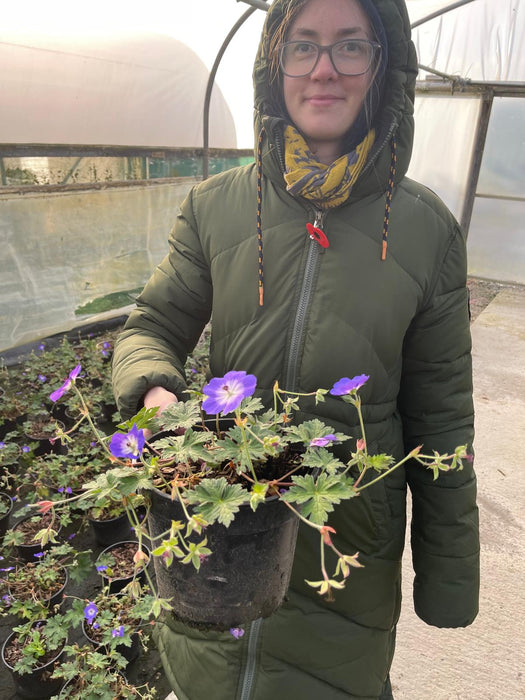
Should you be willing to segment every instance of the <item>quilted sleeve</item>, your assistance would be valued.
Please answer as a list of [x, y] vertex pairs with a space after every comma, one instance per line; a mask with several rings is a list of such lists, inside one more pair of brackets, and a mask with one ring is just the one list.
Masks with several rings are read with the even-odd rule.
[[[472, 393], [471, 347], [466, 280], [466, 245], [459, 227], [455, 225], [450, 236], [448, 249], [433, 291], [424, 309], [413, 321], [405, 339], [402, 382], [399, 400], [399, 406], [403, 421], [406, 452], [422, 444], [424, 452], [452, 452], [458, 445], [467, 444], [469, 453], [472, 449], [474, 415]], [[415, 462], [406, 467], [413, 505], [411, 531], [412, 558], [415, 573], [414, 586], [414, 603], [417, 615], [429, 624], [440, 627], [463, 627], [473, 622], [478, 610], [479, 584], [479, 547], [478, 514], [476, 503], [476, 481], [472, 462], [464, 461], [464, 470], [442, 473], [434, 482], [432, 472]]]
[[209, 269], [202, 252], [192, 207], [193, 192], [185, 199], [169, 238], [170, 251], [155, 271], [137, 300], [136, 308], [132, 311], [116, 344], [113, 363], [113, 388], [118, 407], [124, 419], [131, 417], [142, 406], [142, 398], [147, 390], [154, 386], [161, 386], [180, 396], [186, 386], [184, 367], [187, 356], [193, 349], [211, 313], [212, 291]]

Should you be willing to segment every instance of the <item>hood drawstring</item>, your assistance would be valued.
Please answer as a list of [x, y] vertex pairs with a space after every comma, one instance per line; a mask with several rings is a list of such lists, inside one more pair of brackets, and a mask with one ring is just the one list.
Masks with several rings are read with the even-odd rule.
[[394, 135], [391, 142], [391, 161], [388, 185], [386, 193], [386, 200], [384, 220], [382, 235], [382, 250], [381, 259], [382, 261], [386, 260], [388, 241], [388, 235], [390, 219], [391, 205], [393, 193], [397, 162], [397, 143]]
[[262, 223], [262, 145], [266, 128], [262, 127], [258, 138], [257, 155], [257, 214], [256, 221], [258, 248], [258, 277], [259, 299], [259, 306], [263, 307], [264, 285], [263, 252]]

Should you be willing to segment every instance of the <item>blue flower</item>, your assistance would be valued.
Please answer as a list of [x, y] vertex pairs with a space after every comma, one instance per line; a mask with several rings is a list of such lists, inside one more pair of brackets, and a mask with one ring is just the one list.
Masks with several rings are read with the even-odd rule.
[[368, 375], [363, 374], [355, 376], [351, 379], [345, 377], [336, 382], [330, 391], [331, 395], [338, 396], [346, 395], [356, 391], [365, 384], [369, 377]]
[[63, 383], [61, 387], [50, 394], [51, 401], [55, 402], [59, 400], [70, 388], [72, 384], [76, 379], [80, 373], [81, 369], [81, 365], [79, 363], [69, 374], [68, 379]]
[[236, 639], [240, 639], [244, 634], [244, 629], [239, 627], [233, 627], [235, 628], [230, 628], [229, 633]]
[[38, 379], [43, 383], [47, 381], [47, 377], [46, 376], [42, 374], [38, 374]]
[[27, 453], [31, 452], [30, 451], [30, 447], [26, 445], [25, 444], [22, 448], [22, 452]]
[[33, 556], [37, 558], [40, 558], [46, 555], [45, 554], [44, 552], [38, 552], [39, 553], [35, 553]]
[[3, 449], [6, 445], [6, 443], [1, 441], [0, 442], [0, 449]]
[[126, 434], [118, 432], [112, 435], [109, 448], [112, 455], [118, 458], [131, 458], [136, 459], [141, 455], [145, 442], [144, 430], [140, 429], [134, 424], [131, 430]]
[[46, 344], [43, 343], [39, 344], [38, 348], [40, 351], [44, 351], [45, 349], [45, 345]]
[[96, 567], [98, 572], [102, 572], [107, 570], [107, 565], [99, 565]]
[[224, 377], [212, 379], [203, 389], [203, 393], [206, 397], [202, 404], [202, 408], [207, 414], [229, 413], [237, 409], [243, 399], [250, 396], [254, 393], [257, 381], [255, 375], [248, 375], [243, 371], [230, 371]]
[[337, 441], [336, 435], [332, 434], [325, 435], [327, 436], [312, 439], [309, 444], [312, 447], [325, 447], [330, 444]]
[[94, 602], [89, 602], [85, 608], [84, 609], [84, 616], [87, 621], [91, 624], [96, 616], [98, 612], [98, 609]]
[[124, 626], [122, 625], [121, 625], [117, 628], [112, 630], [112, 637], [116, 638], [117, 637], [123, 637], [125, 632]]

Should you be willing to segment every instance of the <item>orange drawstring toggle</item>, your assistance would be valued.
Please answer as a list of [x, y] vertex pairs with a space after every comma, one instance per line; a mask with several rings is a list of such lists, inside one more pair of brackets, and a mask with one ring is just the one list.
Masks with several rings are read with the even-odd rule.
[[306, 226], [307, 231], [311, 239], [315, 240], [317, 242], [324, 248], [329, 248], [329, 242], [324, 232], [320, 228], [316, 227], [310, 223], [307, 223]]

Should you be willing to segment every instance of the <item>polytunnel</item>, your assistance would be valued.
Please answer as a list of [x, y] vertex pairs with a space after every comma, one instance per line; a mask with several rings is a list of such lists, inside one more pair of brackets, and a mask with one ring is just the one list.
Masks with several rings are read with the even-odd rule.
[[[167, 234], [182, 198], [201, 176], [208, 155], [210, 173], [252, 160], [251, 135], [239, 139], [240, 125], [250, 123], [252, 107], [251, 66], [267, 5], [263, 0], [224, 0], [212, 17], [208, 0], [171, 4], [164, 34], [123, 33], [101, 21], [105, 33], [54, 35], [0, 29], [4, 97], [0, 120], [0, 226], [3, 254], [0, 261], [0, 350], [15, 350], [40, 338], [85, 324], [122, 315], [167, 250]], [[467, 230], [471, 276], [525, 284], [525, 79], [525, 8], [521, 0], [407, 0], [420, 66], [416, 102], [416, 137], [409, 175], [435, 189]], [[204, 39], [188, 47], [184, 30], [189, 20], [213, 31], [214, 43]], [[216, 68], [221, 88], [212, 87]], [[206, 87], [212, 103], [206, 106]]]

